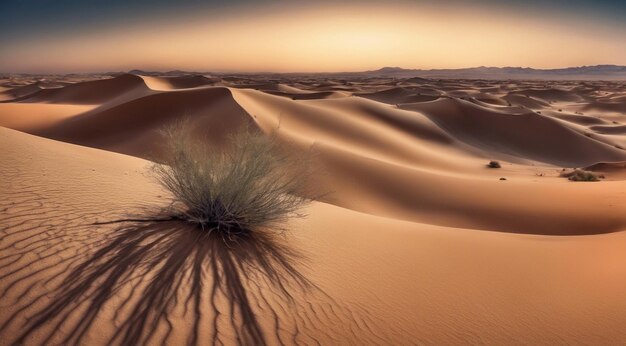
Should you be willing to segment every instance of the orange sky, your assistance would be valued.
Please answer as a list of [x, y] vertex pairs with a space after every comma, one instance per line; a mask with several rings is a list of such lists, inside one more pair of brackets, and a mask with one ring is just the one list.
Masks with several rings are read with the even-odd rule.
[[4, 48], [0, 54], [0, 70], [11, 71], [43, 72], [47, 71], [66, 72], [140, 69], [177, 69], [211, 71], [272, 71], [283, 72], [334, 71], [357, 71], [375, 69], [385, 66], [399, 66], [407, 68], [450, 68], [480, 66], [526, 66], [545, 68], [613, 63], [626, 65], [626, 47], [623, 43], [623, 26], [584, 19], [578, 15], [559, 15], [550, 12], [542, 16], [521, 12], [506, 12], [493, 8], [472, 8], [423, 5], [400, 5], [389, 8], [379, 5], [360, 6], [335, 5], [258, 9], [254, 11], [188, 14], [184, 16], [153, 18], [142, 22], [83, 30], [62, 36], [46, 35]]

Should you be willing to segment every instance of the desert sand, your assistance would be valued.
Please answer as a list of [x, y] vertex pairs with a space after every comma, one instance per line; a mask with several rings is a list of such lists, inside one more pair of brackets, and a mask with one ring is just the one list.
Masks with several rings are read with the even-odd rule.
[[[626, 341], [626, 149], [626, 83], [617, 81], [511, 81], [351, 78], [203, 75], [150, 76], [125, 74], [77, 79], [58, 75], [39, 80], [17, 77], [0, 81], [0, 295], [0, 343], [105, 345], [114, 344], [364, 344], [617, 345]], [[109, 221], [141, 216], [168, 204], [171, 197], [155, 182], [147, 167], [161, 155], [160, 127], [184, 117], [191, 120], [194, 130], [207, 136], [212, 145], [220, 145], [226, 135], [244, 125], [277, 135], [282, 144], [310, 158], [314, 173], [311, 183], [320, 195], [275, 243], [242, 244], [243, 249], [204, 249], [218, 265], [211, 271], [155, 259], [155, 267], [133, 268], [115, 259], [138, 260], [145, 253], [162, 253], [170, 261], [198, 258], [194, 240], [163, 223], [122, 230], [170, 235], [176, 241], [141, 239], [126, 252], [103, 252], [103, 244], [121, 228]], [[574, 168], [590, 170], [602, 177], [599, 182], [573, 182], [559, 175]], [[82, 284], [77, 292], [58, 292], [65, 279]], [[240, 265], [237, 255], [251, 248], [256, 249]], [[501, 169], [487, 168], [490, 160], [500, 161]], [[83, 261], [100, 253], [90, 268]]]

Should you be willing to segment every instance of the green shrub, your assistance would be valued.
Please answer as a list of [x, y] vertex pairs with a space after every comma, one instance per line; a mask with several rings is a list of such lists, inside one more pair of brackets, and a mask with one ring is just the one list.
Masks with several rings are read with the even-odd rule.
[[204, 141], [193, 137], [186, 122], [181, 122], [167, 128], [162, 132], [165, 137], [166, 148], [162, 163], [155, 164], [152, 169], [160, 184], [172, 193], [176, 203], [172, 211], [174, 218], [187, 221], [209, 232], [220, 232], [224, 240], [259, 230], [271, 230], [282, 229], [280, 224], [295, 216], [302, 216], [298, 212], [309, 200], [301, 195], [304, 189], [306, 179], [301, 166], [293, 157], [278, 147], [275, 138], [249, 129], [243, 129], [230, 136], [227, 144], [223, 147], [209, 145]]

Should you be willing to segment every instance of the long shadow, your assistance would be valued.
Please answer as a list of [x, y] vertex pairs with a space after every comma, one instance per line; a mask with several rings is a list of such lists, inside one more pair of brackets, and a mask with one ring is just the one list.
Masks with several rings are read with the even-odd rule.
[[[114, 301], [115, 333], [107, 343], [128, 345], [168, 343], [175, 329], [172, 318], [182, 307], [185, 321], [190, 325], [186, 342], [189, 346], [201, 343], [223, 344], [225, 339], [240, 344], [264, 345], [270, 340], [280, 340], [278, 327], [269, 331], [264, 329], [258, 315], [261, 306], [259, 301], [267, 302], [277, 296], [285, 302], [293, 302], [296, 293], [316, 288], [295, 266], [302, 256], [283, 244], [280, 236], [271, 232], [247, 232], [234, 239], [227, 239], [216, 232], [210, 232], [179, 220], [161, 219], [156, 221], [140, 220], [123, 223], [90, 254], [69, 264], [69, 273], [53, 292], [52, 300], [29, 317], [16, 339], [15, 344], [25, 344], [35, 333], [41, 344], [57, 343], [65, 345], [83, 343], [87, 334], [95, 325], [97, 318], [107, 303]], [[265, 305], [273, 315], [278, 316], [271, 304]], [[207, 340], [200, 335], [208, 330], [211, 339]], [[13, 313], [14, 319], [23, 311], [19, 310]], [[222, 331], [226, 323], [229, 333]], [[44, 292], [36, 301], [51, 292]]]

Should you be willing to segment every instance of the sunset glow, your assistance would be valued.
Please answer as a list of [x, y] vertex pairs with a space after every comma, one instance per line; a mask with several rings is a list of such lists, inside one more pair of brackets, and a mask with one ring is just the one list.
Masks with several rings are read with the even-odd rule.
[[623, 43], [624, 26], [609, 20], [587, 20], [579, 13], [557, 13], [553, 11], [531, 15], [522, 10], [491, 6], [412, 4], [407, 3], [392, 8], [377, 4], [357, 6], [350, 4], [335, 5], [249, 6], [215, 11], [208, 9], [191, 13], [168, 13], [114, 25], [95, 25], [68, 32], [42, 32], [19, 41], [5, 43], [0, 55], [0, 71], [47, 72], [126, 70], [134, 68], [228, 71], [275, 71], [279, 72], [314, 71], [354, 71], [376, 69], [385, 66], [401, 66], [407, 68], [453, 68], [473, 66], [528, 66], [543, 68], [611, 63], [626, 64], [626, 47]]

